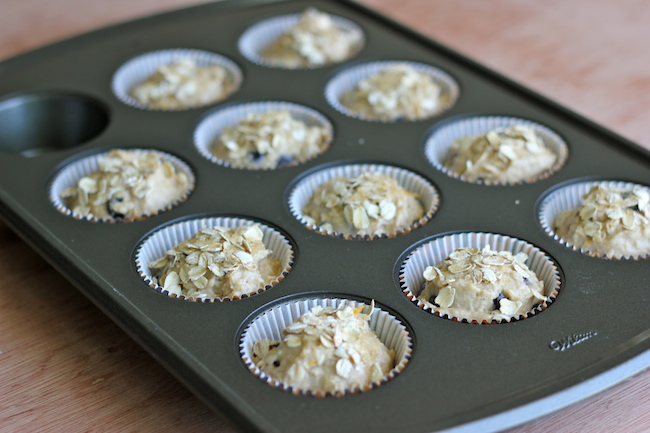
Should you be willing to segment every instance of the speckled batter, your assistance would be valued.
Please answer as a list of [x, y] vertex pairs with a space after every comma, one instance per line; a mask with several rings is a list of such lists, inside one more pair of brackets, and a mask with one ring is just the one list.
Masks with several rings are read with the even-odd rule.
[[391, 177], [373, 172], [366, 172], [353, 178], [338, 177], [324, 183], [320, 187], [316, 188], [312, 197], [303, 210], [303, 217], [307, 222], [319, 226], [323, 231], [355, 235], [377, 235], [393, 233], [409, 227], [424, 216], [423, 208], [418, 199], [416, 194], [404, 189]]
[[291, 69], [295, 68], [314, 67], [343, 61], [353, 56], [360, 48], [363, 42], [363, 35], [359, 30], [343, 28], [336, 25], [329, 14], [321, 12], [313, 8], [308, 8], [301, 15], [297, 24], [287, 32], [263, 50], [262, 56], [268, 64]]
[[211, 152], [220, 159], [229, 163], [234, 167], [253, 169], [271, 169], [293, 165], [304, 162], [321, 153], [327, 148], [332, 137], [330, 129], [321, 125], [310, 126], [299, 120], [294, 119], [287, 110], [272, 110], [264, 113], [251, 113], [241, 120], [237, 126], [225, 127], [212, 148]]
[[612, 188], [596, 185], [584, 196], [582, 204], [576, 209], [560, 213], [553, 223], [553, 229], [557, 235], [574, 246], [599, 255], [619, 258], [624, 257], [637, 257], [650, 255], [650, 195], [647, 190], [639, 188], [632, 189]]
[[111, 150], [107, 155], [98, 159], [98, 170], [80, 179], [75, 187], [67, 188], [61, 192], [61, 197], [74, 214], [82, 216], [90, 216], [100, 219], [131, 219], [146, 215], [154, 214], [181, 199], [190, 186], [187, 174], [178, 172], [171, 162], [162, 160], [159, 153], [151, 151], [118, 150]]
[[387, 348], [370, 328], [369, 324], [370, 314], [362, 314], [363, 305], [355, 310], [348, 305], [341, 308], [315, 307], [286, 328], [281, 341], [260, 340], [255, 342], [253, 348], [253, 362], [263, 371], [277, 381], [301, 390], [318, 391], [340, 393], [380, 382], [394, 366], [395, 353]]
[[543, 282], [539, 281], [536, 275], [526, 266], [527, 254], [521, 253], [514, 256], [508, 251], [493, 252], [487, 245], [482, 250], [478, 248], [459, 248], [441, 263], [436, 266], [428, 266], [423, 273], [426, 282], [423, 290], [418, 298], [434, 310], [454, 318], [482, 321], [501, 320], [522, 315], [532, 310], [535, 305], [545, 301]]
[[419, 71], [405, 63], [397, 63], [388, 66], [379, 72], [362, 80], [350, 91], [343, 93], [340, 97], [341, 104], [363, 119], [388, 121], [424, 119], [434, 114], [445, 98], [442, 92], [442, 88], [427, 74]]
[[219, 65], [199, 66], [191, 59], [181, 59], [169, 64], [161, 65], [154, 74], [132, 88], [130, 92], [131, 96], [142, 104], [152, 109], [169, 110], [176, 110], [202, 106], [223, 100], [234, 90], [235, 85], [226, 68]]
[[202, 229], [191, 238], [184, 241], [167, 251], [163, 257], [149, 264], [160, 286], [171, 294], [195, 298], [206, 298], [211, 299], [249, 295], [256, 292], [279, 276], [282, 270], [278, 260], [269, 256], [271, 251], [266, 249], [262, 241], [263, 233], [258, 225], [230, 228], [215, 227]]
[[503, 183], [523, 181], [534, 177], [550, 169], [557, 159], [557, 155], [545, 146], [533, 129], [522, 125], [516, 125], [505, 129], [496, 129], [483, 134], [461, 137], [453, 143], [444, 166], [456, 174], [462, 175], [469, 180], [489, 180]]

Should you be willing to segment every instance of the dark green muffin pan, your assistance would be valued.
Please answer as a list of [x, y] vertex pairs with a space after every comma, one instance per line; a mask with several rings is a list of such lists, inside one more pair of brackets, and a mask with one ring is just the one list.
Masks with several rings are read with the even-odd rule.
[[[540, 202], [551, 192], [566, 185], [589, 180], [620, 180], [650, 186], [650, 152], [637, 146], [436, 43], [361, 6], [345, 0], [239, 0], [213, 3], [122, 24], [57, 43], [0, 63], [0, 217], [69, 280], [208, 405], [225, 414], [246, 432], [372, 432], [497, 431], [557, 410], [630, 377], [650, 365], [650, 268], [648, 259], [612, 259], [592, 257], [565, 246], [546, 233], [539, 221]], [[322, 398], [296, 394], [270, 386], [247, 370], [239, 352], [239, 339], [246, 325], [268, 308], [297, 299], [328, 296], [374, 302], [403, 321], [411, 336], [414, 351], [402, 373], [368, 392]], [[556, 264], [561, 282], [557, 299], [532, 317], [507, 323], [480, 325], [443, 319], [419, 308], [403, 294], [398, 275], [405, 258], [419, 246], [448, 233], [487, 232], [523, 240], [545, 252]], [[294, 245], [292, 268], [278, 285], [253, 296], [227, 302], [194, 302], [174, 298], [149, 287], [136, 271], [135, 253], [142, 240], [157, 229], [182, 220], [208, 216], [233, 216], [259, 221], [277, 229]], [[397, 166], [420, 175], [435, 187], [441, 201], [427, 223], [403, 235], [373, 240], [349, 240], [321, 234], [307, 228], [289, 211], [288, 198], [299, 180], [318, 169], [349, 163], [373, 163]], [[169, 153], [186, 162], [196, 177], [195, 189], [183, 203], [152, 217], [130, 223], [105, 223], [76, 219], [57, 210], [47, 194], [54, 176], [71, 162], [114, 148], [149, 148]], [[512, 185], [484, 185], [453, 178], [433, 166], [425, 156], [425, 138], [441, 124], [476, 115], [512, 116], [537, 122], [558, 134], [568, 144], [567, 162], [553, 174], [535, 182]], [[216, 107], [253, 101], [287, 101], [313, 108], [332, 122], [334, 138], [328, 150], [303, 164], [267, 171], [234, 169], [208, 161], [193, 145], [193, 130]], [[406, 60], [431, 65], [447, 73], [458, 85], [458, 97], [452, 107], [428, 120], [381, 123], [361, 120], [341, 114], [327, 102], [323, 89], [336, 74], [352, 66], [379, 60]], [[216, 53], [234, 62], [242, 71], [242, 86], [221, 103], [180, 111], [155, 111], [131, 107], [114, 96], [111, 77], [127, 61], [144, 53], [171, 48], [191, 48]], [[270, 17], [301, 12], [310, 6], [359, 24], [366, 38], [362, 50], [347, 62], [314, 69], [288, 70], [254, 64], [240, 53], [237, 40], [251, 26]]]

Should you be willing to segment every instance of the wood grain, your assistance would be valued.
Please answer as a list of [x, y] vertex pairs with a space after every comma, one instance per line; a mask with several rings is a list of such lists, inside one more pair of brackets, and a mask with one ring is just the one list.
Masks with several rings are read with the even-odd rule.
[[[21, 431], [88, 432], [233, 432], [237, 431], [222, 415], [211, 412], [4, 225], [0, 226], [0, 433]], [[650, 11], [645, 0], [592, 0], [588, 2], [548, 0], [364, 0], [360, 1], [442, 42], [650, 149], [650, 56], [648, 50]], [[0, 18], [0, 60], [53, 41], [110, 24], [161, 11], [199, 3], [191, 0], [118, 0], [108, 1], [58, 0], [3, 0]], [[646, 372], [623, 384], [555, 414], [514, 429], [512, 433], [650, 431], [650, 372]]]

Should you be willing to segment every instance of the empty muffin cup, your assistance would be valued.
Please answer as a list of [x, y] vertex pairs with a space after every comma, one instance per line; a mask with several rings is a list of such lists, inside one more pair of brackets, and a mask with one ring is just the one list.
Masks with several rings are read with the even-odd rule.
[[[406, 296], [420, 308], [437, 316], [459, 322], [479, 324], [512, 322], [530, 317], [546, 309], [557, 298], [560, 288], [560, 275], [557, 267], [551, 258], [541, 250], [528, 242], [507, 236], [489, 233], [464, 232], [438, 237], [420, 245], [409, 253], [400, 268], [399, 283]], [[436, 294], [427, 298], [428, 291]]]
[[[240, 339], [240, 354], [247, 368], [255, 375], [272, 386], [300, 395], [322, 397], [333, 396], [337, 397], [368, 391], [390, 380], [404, 370], [412, 354], [412, 344], [411, 337], [405, 325], [397, 318], [372, 302], [365, 303], [336, 297], [321, 297], [292, 301], [272, 307], [255, 317], [245, 328]], [[300, 331], [315, 325], [312, 329], [306, 329], [305, 332], [320, 331], [318, 323], [309, 320], [305, 323], [296, 323], [300, 317], [308, 313], [315, 314], [327, 308], [343, 310], [346, 306], [350, 308], [342, 312], [340, 318], [344, 320], [362, 314], [369, 315], [368, 326], [393, 356], [385, 372], [379, 376], [374, 374], [375, 379], [361, 385], [347, 388], [325, 386], [321, 387], [306, 385], [300, 364], [304, 360], [296, 359], [294, 365], [295, 374], [290, 373], [284, 381], [272, 377], [272, 373], [263, 371], [259, 365], [264, 366], [257, 351], [260, 342], [280, 342], [284, 334], [292, 338], [299, 337]], [[322, 380], [321, 383], [340, 383], [358, 372], [367, 359], [357, 350], [335, 334], [330, 338], [324, 331], [316, 345], [316, 352], [326, 352], [321, 356], [317, 356], [309, 365], [313, 365], [308, 376]], [[331, 349], [338, 360], [335, 366], [328, 364], [329, 353], [327, 349]], [[272, 365], [279, 367], [284, 360], [276, 360]], [[295, 386], [290, 383], [296, 377], [300, 386]], [[296, 341], [285, 341], [289, 346], [296, 346]], [[355, 360], [359, 361], [356, 368], [352, 367]], [[377, 340], [370, 335], [370, 340]], [[357, 383], [353, 380], [347, 383]], [[272, 344], [271, 348], [278, 347]]]
[[101, 103], [87, 96], [44, 91], [13, 96], [0, 101], [0, 153], [12, 153], [30, 157], [54, 151], [64, 150], [81, 145], [100, 135], [108, 125], [109, 119], [108, 109]]

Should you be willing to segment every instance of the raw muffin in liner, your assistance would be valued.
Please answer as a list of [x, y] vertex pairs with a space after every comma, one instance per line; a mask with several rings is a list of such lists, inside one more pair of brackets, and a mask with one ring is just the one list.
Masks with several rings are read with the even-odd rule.
[[[61, 196], [62, 192], [69, 188], [76, 187], [81, 179], [99, 171], [99, 161], [109, 155], [111, 151], [104, 152], [85, 157], [67, 164], [55, 175], [48, 191], [50, 200], [57, 210], [76, 219], [83, 219], [95, 222], [130, 222], [147, 218], [169, 210], [185, 201], [194, 189], [195, 177], [189, 166], [178, 158], [167, 153], [151, 149], [116, 149], [120, 151], [133, 152], [140, 154], [151, 152], [155, 153], [163, 163], [168, 162], [174, 167], [175, 173], [182, 173], [187, 179], [187, 189], [175, 199], [153, 212], [141, 214], [133, 218], [102, 218], [91, 215], [82, 215], [73, 211]], [[155, 185], [151, 194], [156, 194]]]
[[[609, 259], [650, 259], [650, 236], [645, 235], [650, 231], [650, 224], [647, 222], [641, 226], [641, 232], [632, 230], [628, 236], [626, 228], [621, 230], [623, 237], [605, 235], [605, 244], [599, 245], [575, 245], [570, 241], [559, 236], [554, 229], [556, 220], [561, 213], [576, 210], [583, 204], [583, 197], [590, 192], [592, 188], [598, 186], [610, 189], [644, 192], [646, 199], [650, 194], [650, 187], [629, 182], [609, 180], [595, 180], [574, 183], [559, 188], [551, 192], [542, 200], [539, 210], [539, 220], [543, 228], [548, 235], [563, 245], [574, 250], [593, 257]], [[633, 213], [623, 209], [619, 209], [613, 213], [609, 210], [608, 222], [613, 223], [615, 229], [620, 229], [624, 222], [625, 213]], [[630, 248], [632, 241], [638, 251], [649, 251], [644, 254], [632, 254], [625, 252], [621, 253], [620, 249]], [[601, 229], [605, 230], [607, 221], [600, 221]], [[585, 222], [592, 220], [591, 216], [587, 216]], [[636, 212], [640, 209], [629, 209]], [[604, 252], [608, 249], [612, 251]]]
[[[145, 238], [137, 248], [135, 262], [138, 273], [149, 286], [159, 292], [175, 297], [192, 301], [222, 301], [235, 300], [260, 293], [276, 285], [282, 281], [291, 268], [294, 255], [292, 246], [288, 239], [277, 230], [265, 224], [253, 220], [233, 217], [206, 217], [182, 221], [160, 228]], [[216, 227], [231, 228], [258, 225], [263, 233], [263, 243], [265, 248], [272, 251], [269, 256], [279, 261], [281, 270], [277, 277], [263, 287], [258, 287], [245, 295], [232, 297], [216, 298], [199, 297], [195, 298], [175, 295], [170, 293], [157, 284], [149, 264], [164, 256], [166, 251], [184, 241], [191, 238], [201, 229]]]
[[[489, 185], [504, 185], [509, 184], [532, 183], [546, 178], [561, 169], [565, 163], [568, 156], [568, 147], [563, 139], [553, 131], [543, 125], [524, 119], [499, 116], [478, 116], [449, 121], [434, 129], [425, 142], [425, 154], [429, 162], [436, 168], [450, 176], [464, 181]], [[556, 155], [556, 159], [549, 168], [535, 174], [526, 176], [515, 182], [486, 179], [471, 179], [450, 169], [445, 166], [453, 144], [459, 138], [477, 136], [498, 129], [503, 129], [513, 127], [519, 125], [532, 129], [543, 143], [546, 148]]]
[[[112, 89], [115, 96], [121, 101], [128, 105], [141, 109], [171, 111], [177, 111], [209, 105], [222, 101], [238, 89], [241, 85], [243, 78], [240, 68], [231, 60], [221, 55], [205, 51], [193, 49], [166, 49], [142, 54], [124, 63], [114, 74], [112, 80]], [[189, 60], [199, 67], [219, 66], [224, 68], [226, 81], [223, 82], [223, 91], [210, 98], [189, 105], [170, 108], [160, 108], [152, 107], [136, 99], [131, 93], [134, 87], [142, 83], [153, 75], [162, 66], [167, 66], [182, 60]], [[205, 89], [195, 89], [190, 86], [182, 88], [191, 96], [205, 94]]]
[[230, 161], [220, 158], [211, 151], [226, 127], [236, 127], [247, 115], [254, 114], [258, 115], [274, 111], [287, 111], [295, 121], [303, 122], [307, 127], [318, 127], [323, 129], [323, 137], [327, 137], [318, 146], [317, 151], [295, 156], [286, 164], [278, 167], [298, 165], [318, 156], [327, 150], [334, 134], [332, 124], [320, 113], [310, 108], [297, 104], [279, 101], [263, 101], [233, 105], [216, 109], [210, 113], [199, 123], [194, 132], [194, 145], [202, 156], [215, 163], [235, 168], [253, 170], [275, 169], [271, 167], [257, 167], [253, 165], [241, 166], [234, 166]]
[[[455, 80], [447, 73], [435, 67], [422, 63], [394, 60], [396, 61], [382, 61], [363, 63], [348, 67], [334, 76], [327, 84], [325, 90], [325, 98], [331, 106], [344, 115], [358, 119], [367, 121], [389, 123], [397, 121], [415, 121], [424, 120], [439, 115], [453, 106], [459, 95], [459, 87]], [[435, 106], [422, 115], [414, 119], [397, 118], [393, 119], [384, 119], [372, 115], [366, 116], [353, 110], [342, 103], [341, 98], [353, 90], [360, 82], [378, 74], [390, 67], [400, 66], [404, 65], [431, 78], [434, 84], [441, 88]], [[418, 93], [410, 95], [399, 95], [417, 99]], [[391, 102], [397, 103], [397, 99]]]
[[[410, 253], [401, 266], [399, 274], [400, 285], [406, 296], [420, 308], [437, 316], [459, 322], [479, 324], [509, 322], [530, 317], [546, 309], [555, 299], [559, 293], [561, 281], [558, 269], [554, 262], [541, 250], [525, 241], [499, 234], [471, 232], [451, 234], [436, 238], [419, 246]], [[531, 310], [524, 314], [498, 320], [486, 320], [477, 316], [461, 317], [451, 316], [432, 309], [430, 304], [424, 302], [418, 298], [424, 287], [426, 280], [423, 274], [426, 268], [430, 266], [437, 266], [458, 248], [475, 248], [482, 250], [487, 244], [492, 251], [507, 251], [515, 255], [520, 252], [527, 254], [528, 258], [525, 263], [543, 285], [543, 295], [548, 299], [534, 306]]]
[[312, 62], [308, 65], [287, 65], [276, 60], [270, 60], [263, 55], [264, 51], [271, 45], [277, 41], [280, 37], [298, 24], [303, 13], [299, 13], [279, 16], [267, 19], [254, 25], [244, 32], [239, 40], [238, 46], [241, 53], [250, 61], [259, 65], [287, 69], [313, 69], [345, 61], [355, 56], [362, 48], [364, 44], [364, 34], [358, 25], [347, 19], [338, 16], [328, 15], [333, 25], [341, 29], [356, 40], [346, 55], [334, 61]]
[[[320, 397], [333, 396], [338, 397], [367, 391], [378, 386], [391, 379], [405, 369], [412, 352], [412, 343], [410, 335], [406, 327], [394, 316], [374, 304], [374, 310], [370, 303], [362, 303], [348, 299], [334, 298], [310, 298], [291, 302], [270, 308], [253, 319], [243, 331], [240, 342], [240, 354], [246, 366], [252, 373], [272, 386], [289, 391], [295, 394]], [[343, 392], [325, 392], [321, 390], [298, 389], [274, 379], [255, 365], [252, 354], [254, 343], [259, 340], [267, 339], [273, 341], [282, 339], [282, 331], [289, 325], [316, 306], [337, 308], [348, 305], [355, 309], [363, 307], [362, 313], [367, 314], [373, 310], [369, 323], [370, 327], [388, 349], [395, 352], [394, 366], [382, 380], [361, 388], [348, 389]]]
[[[409, 233], [427, 223], [431, 218], [437, 209], [439, 201], [438, 193], [431, 183], [419, 175], [402, 168], [379, 164], [345, 164], [315, 171], [298, 181], [289, 194], [288, 203], [290, 210], [295, 217], [308, 228], [322, 234], [352, 240], [372, 240], [382, 238], [388, 238]], [[312, 223], [309, 217], [305, 216], [303, 210], [314, 194], [315, 190], [325, 183], [338, 177], [353, 178], [368, 172], [372, 172], [385, 175], [395, 180], [400, 187], [418, 196], [416, 198], [423, 208], [423, 216], [407, 226], [388, 233], [383, 233], [371, 235], [365, 235], [329, 231]]]

